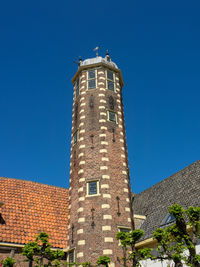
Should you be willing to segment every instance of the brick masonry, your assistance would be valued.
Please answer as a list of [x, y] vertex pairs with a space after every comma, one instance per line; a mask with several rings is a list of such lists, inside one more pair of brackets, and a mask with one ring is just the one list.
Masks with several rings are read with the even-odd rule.
[[[69, 233], [68, 239], [69, 243], [68, 249], [75, 249], [75, 259], [79, 262], [90, 261], [95, 264], [98, 257], [104, 255], [111, 257], [113, 263], [117, 263], [117, 257], [122, 257], [122, 251], [115, 236], [120, 227], [131, 227], [130, 190], [128, 174], [128, 164], [124, 120], [124, 115], [121, 86], [123, 83], [120, 79], [120, 70], [109, 66], [109, 69], [115, 74], [115, 91], [107, 90], [106, 72], [108, 67], [103, 64], [99, 64], [98, 66], [90, 65], [83, 68], [75, 75], [74, 82], [79, 76], [80, 84], [80, 92], [78, 97], [75, 96], [75, 88], [74, 91], [72, 125], [72, 138], [70, 172], [70, 208], [69, 212], [70, 216]], [[99, 180], [99, 194], [94, 196], [87, 196], [87, 181], [92, 180]], [[96, 69], [96, 89], [87, 90], [87, 73], [89, 69]], [[117, 115], [117, 123], [108, 120], [108, 110], [114, 111]], [[78, 142], [73, 145], [73, 135], [78, 129]], [[94, 221], [95, 226], [91, 227], [92, 221], [92, 214], [91, 209], [93, 209]], [[111, 96], [114, 104], [111, 108], [110, 101]], [[115, 199], [119, 196], [119, 200]]]

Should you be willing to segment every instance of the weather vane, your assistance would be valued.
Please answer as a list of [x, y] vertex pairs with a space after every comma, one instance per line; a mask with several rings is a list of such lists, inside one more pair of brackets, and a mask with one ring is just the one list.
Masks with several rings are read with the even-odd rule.
[[99, 47], [98, 46], [92, 50], [95, 51], [96, 51], [96, 55], [98, 58], [98, 53]]

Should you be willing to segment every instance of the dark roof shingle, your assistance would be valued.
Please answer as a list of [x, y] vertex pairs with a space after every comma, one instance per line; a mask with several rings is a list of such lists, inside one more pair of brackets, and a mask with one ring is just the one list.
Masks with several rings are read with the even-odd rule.
[[144, 191], [134, 196], [134, 213], [140, 215], [147, 215], [146, 219], [140, 228], [144, 230], [145, 234], [143, 238], [144, 239], [151, 237], [153, 231], [160, 227], [164, 219], [168, 213], [168, 206], [176, 203], [181, 205], [186, 208], [190, 206], [200, 206], [200, 161], [197, 161], [180, 171], [158, 183]]

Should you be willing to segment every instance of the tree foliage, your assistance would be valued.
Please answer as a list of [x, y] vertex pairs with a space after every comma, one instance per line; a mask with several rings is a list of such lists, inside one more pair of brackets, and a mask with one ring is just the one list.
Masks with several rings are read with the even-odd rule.
[[[141, 249], [136, 250], [135, 245], [143, 235], [144, 233], [141, 229], [137, 229], [129, 232], [118, 232], [116, 236], [117, 239], [120, 240], [121, 246], [123, 250], [123, 259], [122, 257], [123, 262], [123, 266], [127, 266], [128, 262], [132, 262], [132, 266], [135, 267], [140, 266], [140, 261], [149, 258], [151, 255], [151, 249], [147, 248]], [[129, 251], [129, 253], [126, 252]]]
[[108, 267], [108, 263], [112, 262], [111, 261], [109, 257], [105, 255], [106, 256], [100, 256], [97, 261], [98, 266], [99, 265], [102, 265]]
[[91, 262], [87, 261], [85, 262], [83, 262], [82, 265], [84, 267], [90, 267], [91, 266]]
[[4, 261], [3, 259], [2, 266], [5, 267], [13, 267], [15, 263], [15, 262], [14, 258], [10, 257], [7, 257]]
[[[200, 255], [197, 254], [196, 249], [197, 241], [200, 236], [200, 207], [189, 207], [188, 209], [184, 209], [181, 205], [176, 204], [169, 207], [169, 213], [175, 218], [175, 222], [173, 225], [163, 228], [159, 228], [154, 232], [153, 237], [157, 240], [158, 244], [158, 249], [157, 247], [158, 255], [154, 258], [162, 260], [170, 260], [174, 261], [175, 267], [182, 266], [184, 262], [187, 266], [200, 267]], [[184, 252], [188, 250], [188, 254]]]
[[29, 261], [29, 266], [32, 266], [32, 263], [35, 262], [34, 266], [39, 267], [45, 267], [49, 266], [60, 267], [60, 262], [61, 260], [64, 256], [64, 252], [61, 250], [52, 250], [51, 245], [49, 242], [49, 235], [43, 232], [36, 237], [35, 242], [31, 242], [27, 243], [23, 249], [22, 254], [26, 257], [26, 261]]
[[132, 267], [142, 266], [140, 264], [140, 260], [150, 259], [155, 260], [155, 259], [163, 261], [164, 260], [168, 260], [173, 261], [176, 267], [182, 267], [184, 262], [188, 266], [196, 267], [200, 267], [200, 255], [198, 255], [196, 251], [196, 247], [197, 243], [200, 238], [200, 207], [189, 207], [188, 209], [184, 209], [181, 205], [176, 204], [169, 207], [169, 212], [175, 219], [174, 224], [167, 227], [159, 228], [155, 232], [154, 230], [153, 238], [157, 240], [158, 244], [156, 257], [152, 252], [153, 249], [148, 248], [140, 249], [136, 249], [135, 245], [140, 239], [143, 235], [143, 231], [139, 229], [129, 232], [118, 232], [116, 237], [120, 241], [124, 256], [123, 257], [123, 266], [127, 266], [127, 262], [132, 261]]

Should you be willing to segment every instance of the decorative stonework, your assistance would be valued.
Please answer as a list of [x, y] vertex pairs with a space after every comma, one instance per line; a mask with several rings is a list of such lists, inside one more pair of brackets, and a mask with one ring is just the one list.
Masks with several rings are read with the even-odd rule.
[[[84, 64], [80, 66], [72, 81], [75, 83], [78, 76], [80, 81], [80, 92], [77, 96], [74, 87], [72, 126], [72, 135], [70, 171], [70, 224], [68, 240], [69, 249], [75, 249], [75, 258], [79, 262], [90, 261], [96, 264], [97, 256], [107, 255], [112, 258], [112, 263], [117, 265], [117, 260], [116, 255], [123, 256], [119, 243], [115, 238], [119, 225], [131, 228], [130, 218], [131, 214], [129, 204], [128, 164], [124, 123], [123, 104], [121, 91], [123, 86], [123, 81], [120, 71], [115, 64], [111, 65], [99, 62], [97, 65]], [[112, 72], [114, 76], [114, 90], [108, 86], [108, 71]], [[78, 129], [78, 137], [77, 144], [73, 142], [74, 134]], [[108, 117], [112, 111], [115, 115], [116, 121]], [[89, 87], [89, 79], [93, 79], [93, 88]], [[94, 76], [89, 78], [88, 73], [91, 69]], [[73, 243], [70, 233], [73, 225]], [[119, 196], [118, 202], [115, 198]], [[95, 253], [91, 253], [94, 249]]]

